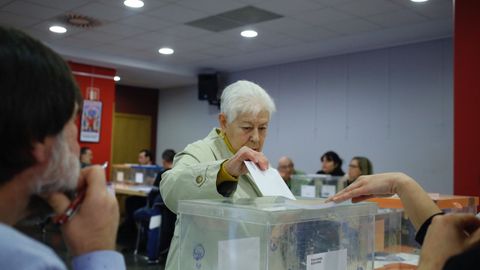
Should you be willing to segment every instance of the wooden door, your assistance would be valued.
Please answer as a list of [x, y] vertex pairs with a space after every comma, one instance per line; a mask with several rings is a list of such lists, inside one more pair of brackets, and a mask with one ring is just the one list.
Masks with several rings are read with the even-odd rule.
[[141, 149], [149, 149], [153, 151], [151, 148], [151, 135], [152, 121], [151, 116], [143, 115], [119, 113], [115, 113], [114, 120], [112, 155], [112, 164], [133, 163], [138, 163], [138, 154]]

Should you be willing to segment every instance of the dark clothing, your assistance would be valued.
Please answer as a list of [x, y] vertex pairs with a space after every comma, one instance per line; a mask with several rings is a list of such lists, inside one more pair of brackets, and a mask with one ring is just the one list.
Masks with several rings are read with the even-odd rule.
[[[480, 242], [479, 242], [469, 249], [457, 255], [450, 257], [445, 264], [442, 269], [445, 270], [462, 270], [473, 269], [477, 268], [480, 264]], [[433, 218], [438, 215], [442, 215], [444, 213], [438, 213], [433, 215], [423, 223], [418, 232], [415, 239], [419, 244], [423, 244], [426, 234], [431, 223]], [[449, 244], [447, 243], [439, 243], [442, 244]]]
[[473, 247], [457, 255], [450, 257], [444, 265], [443, 270], [459, 270], [474, 269], [480, 266], [480, 243], [476, 243]]
[[144, 229], [149, 227], [150, 218], [157, 215], [161, 215], [161, 224], [159, 228], [147, 229], [148, 234], [147, 239], [147, 253], [149, 260], [156, 260], [162, 254], [166, 254], [170, 246], [170, 244], [174, 231], [176, 219], [176, 214], [170, 211], [165, 205], [159, 191], [158, 187], [161, 180], [161, 175], [169, 169], [165, 169], [157, 175], [154, 183], [154, 187], [148, 195], [145, 207], [139, 209], [134, 212], [134, 219], [143, 223]]
[[328, 174], [334, 176], [344, 176], [345, 174], [341, 168], [339, 167], [337, 167], [337, 169], [336, 167], [332, 173], [326, 173], [322, 170], [317, 171], [316, 175], [317, 174]]

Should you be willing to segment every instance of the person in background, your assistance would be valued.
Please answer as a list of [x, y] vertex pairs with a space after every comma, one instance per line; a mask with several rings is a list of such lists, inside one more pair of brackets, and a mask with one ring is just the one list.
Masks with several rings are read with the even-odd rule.
[[279, 159], [277, 169], [279, 173], [289, 188], [291, 188], [291, 176], [297, 174], [303, 174], [302, 172], [298, 171], [294, 168], [294, 164], [292, 160], [288, 157], [284, 156]]
[[81, 168], [84, 168], [88, 166], [92, 165], [93, 152], [92, 151], [89, 147], [82, 147], [80, 150], [80, 162]]
[[159, 187], [159, 186], [161, 179], [161, 175], [165, 172], [169, 170], [173, 167], [173, 161], [176, 154], [176, 152], [172, 149], [166, 149], [162, 154], [162, 164], [163, 170], [159, 173], [158, 174], [155, 180], [154, 185], [155, 187]]
[[348, 177], [345, 184], [347, 186], [354, 182], [359, 176], [364, 175], [369, 175], [373, 174], [373, 168], [372, 164], [368, 158], [361, 156], [357, 156], [352, 158], [349, 165], [348, 173]]
[[[179, 201], [189, 199], [220, 199], [226, 197], [235, 198], [255, 198], [261, 196], [249, 175], [244, 161], [251, 161], [257, 165], [260, 170], [267, 170], [269, 162], [262, 152], [271, 116], [275, 110], [275, 105], [272, 99], [265, 90], [256, 84], [248, 81], [238, 81], [224, 88], [221, 98], [220, 113], [218, 117], [220, 128], [215, 128], [203, 139], [190, 144], [181, 152], [175, 156], [173, 168], [163, 174], [160, 184], [160, 191], [166, 205], [172, 212], [177, 213]], [[165, 269], [168, 270], [179, 269], [179, 222], [177, 222], [169, 251]]]
[[143, 149], [139, 152], [138, 157], [138, 161], [140, 165], [152, 165], [153, 163], [153, 159], [151, 151], [147, 149]]
[[418, 270], [453, 270], [476, 269], [480, 263], [480, 219], [473, 214], [450, 214], [444, 215], [438, 207], [418, 183], [410, 177], [402, 173], [386, 173], [374, 175], [361, 176], [349, 186], [327, 200], [338, 203], [350, 199], [355, 202], [378, 196], [398, 195], [404, 207], [406, 213], [417, 231], [416, 239], [418, 243], [422, 245], [420, 255]]
[[[173, 162], [176, 152], [172, 149], [166, 149], [162, 154], [162, 163], [163, 169], [157, 176], [154, 183], [154, 186], [147, 196], [147, 201], [146, 206], [136, 210], [133, 215], [135, 221], [140, 222], [147, 233], [147, 262], [150, 264], [159, 263], [159, 256], [165, 256], [168, 251], [175, 227], [176, 217], [175, 213], [171, 212], [168, 208], [164, 206], [164, 203], [159, 191], [159, 186], [161, 179], [161, 175], [173, 167]], [[157, 215], [161, 215], [161, 221], [160, 228], [149, 228], [150, 218]]]
[[322, 168], [321, 170], [317, 171], [317, 174], [326, 174], [334, 176], [344, 176], [345, 174], [343, 170], [342, 169], [342, 164], [343, 162], [339, 155], [333, 151], [328, 151], [321, 156]]
[[0, 174], [0, 269], [46, 269], [53, 270], [68, 269], [51, 248], [17, 231], [14, 227], [20, 220], [36, 212], [35, 207], [47, 202], [56, 214], [63, 214], [72, 201], [63, 193], [81, 188], [87, 191], [82, 203], [75, 215], [60, 227], [65, 243], [72, 258], [73, 270], [92, 269], [126, 269], [123, 256], [115, 251], [116, 235], [119, 217], [118, 205], [115, 196], [107, 190], [105, 171], [100, 166], [93, 166], [80, 170], [79, 156], [78, 131], [76, 124], [77, 113], [82, 103], [81, 93], [73, 78], [67, 63], [57, 54], [37, 40], [17, 30], [0, 27], [0, 109], [0, 127], [1, 146], [0, 161], [1, 165]]

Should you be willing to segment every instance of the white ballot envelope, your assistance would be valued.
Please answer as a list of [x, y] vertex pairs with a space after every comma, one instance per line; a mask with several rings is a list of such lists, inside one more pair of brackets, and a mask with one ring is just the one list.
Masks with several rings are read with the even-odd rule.
[[285, 197], [289, 199], [295, 200], [295, 198], [283, 179], [275, 168], [270, 167], [264, 171], [260, 170], [253, 161], [244, 161], [253, 181], [257, 188], [263, 196], [281, 196]]

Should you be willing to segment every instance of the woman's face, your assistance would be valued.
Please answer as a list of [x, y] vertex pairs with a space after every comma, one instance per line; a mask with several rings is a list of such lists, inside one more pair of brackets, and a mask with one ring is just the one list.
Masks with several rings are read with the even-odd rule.
[[266, 138], [269, 120], [269, 113], [266, 111], [262, 111], [256, 115], [246, 113], [238, 115], [236, 119], [229, 124], [224, 114], [220, 114], [220, 123], [222, 130], [227, 137], [232, 146], [235, 151], [238, 151], [242, 146], [246, 146], [256, 151], [262, 151], [265, 138]]
[[329, 160], [325, 157], [322, 160], [322, 169], [325, 174], [331, 174], [334, 170], [336, 166], [334, 162]]
[[352, 159], [349, 165], [348, 174], [349, 180], [353, 181], [354, 180], [358, 178], [361, 174], [361, 171], [359, 165], [358, 160], [354, 159]]

